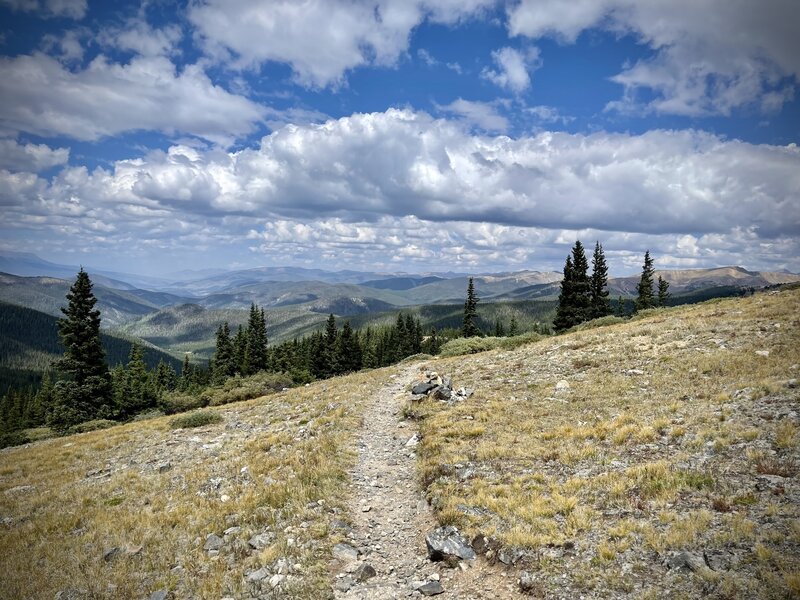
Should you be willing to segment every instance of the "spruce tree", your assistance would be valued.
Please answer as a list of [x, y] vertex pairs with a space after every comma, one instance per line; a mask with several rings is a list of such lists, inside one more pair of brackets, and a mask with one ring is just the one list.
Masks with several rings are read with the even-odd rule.
[[222, 383], [229, 377], [235, 374], [236, 370], [235, 355], [235, 350], [233, 342], [230, 336], [229, 324], [225, 321], [218, 329], [216, 333], [216, 348], [213, 360], [213, 379], [215, 383]]
[[583, 245], [578, 239], [572, 250], [572, 270], [573, 279], [572, 284], [574, 313], [576, 321], [572, 324], [578, 324], [589, 319], [591, 312], [591, 284], [588, 273], [588, 262]]
[[235, 373], [246, 374], [248, 370], [247, 361], [247, 337], [246, 332], [243, 326], [239, 325], [236, 334], [233, 339], [233, 355], [235, 367]]
[[509, 326], [508, 334], [509, 338], [518, 335], [518, 325], [515, 314], [512, 314]]
[[250, 311], [246, 333], [247, 337], [246, 352], [247, 374], [253, 374], [267, 369], [268, 364], [267, 335], [265, 314], [263, 309], [260, 309], [252, 302]]
[[609, 298], [609, 293], [607, 288], [608, 270], [604, 254], [602, 247], [598, 241], [595, 248], [592, 261], [593, 268], [590, 283], [590, 292], [591, 304], [589, 318], [598, 318], [611, 314], [611, 308]]
[[68, 306], [61, 309], [64, 315], [58, 322], [59, 335], [65, 350], [63, 357], [53, 365], [65, 377], [55, 385], [54, 402], [48, 421], [55, 430], [62, 431], [75, 424], [97, 418], [107, 418], [113, 415], [111, 381], [100, 336], [100, 311], [94, 308], [97, 300], [92, 291], [92, 284], [87, 273], [81, 268], [67, 296]]
[[622, 296], [620, 295], [617, 300], [616, 309], [616, 316], [621, 317], [625, 317], [626, 315], [625, 303]]
[[660, 307], [665, 307], [670, 294], [668, 291], [669, 286], [669, 282], [665, 281], [659, 274], [658, 278], [657, 289], [657, 305]]
[[637, 286], [637, 297], [635, 301], [635, 309], [638, 311], [654, 307], [655, 303], [653, 289], [654, 279], [653, 281], [654, 272], [653, 262], [648, 249], [645, 254], [644, 262], [639, 284]]
[[349, 321], [345, 321], [336, 343], [337, 365], [339, 374], [354, 372], [360, 370], [362, 366], [362, 352], [358, 337], [354, 334]]
[[561, 288], [558, 300], [558, 304], [554, 321], [554, 327], [557, 332], [563, 331], [573, 326], [576, 320], [574, 308], [573, 273], [573, 269], [572, 256], [568, 254], [563, 271], [563, 278], [561, 282]]
[[468, 282], [467, 295], [464, 306], [464, 312], [462, 326], [462, 337], [468, 337], [481, 336], [481, 332], [476, 323], [477, 317], [477, 304], [479, 300], [476, 294], [472, 277], [470, 277]]
[[322, 377], [330, 377], [338, 373], [339, 368], [337, 363], [336, 348], [336, 344], [338, 337], [338, 332], [335, 317], [331, 312], [327, 320], [324, 337], [324, 351], [326, 358], [327, 368]]
[[115, 397], [118, 413], [123, 418], [129, 418], [156, 405], [158, 399], [149, 376], [144, 359], [144, 350], [139, 344], [132, 344], [128, 362], [121, 379], [116, 381]]
[[494, 336], [497, 337], [504, 337], [505, 335], [505, 330], [500, 319], [498, 317], [495, 322]]

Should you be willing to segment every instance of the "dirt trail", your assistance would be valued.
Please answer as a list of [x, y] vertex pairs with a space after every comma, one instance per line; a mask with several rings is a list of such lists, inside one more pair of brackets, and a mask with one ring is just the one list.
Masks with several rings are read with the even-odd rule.
[[[335, 597], [344, 600], [374, 600], [423, 596], [413, 588], [437, 578], [445, 590], [437, 598], [480, 599], [521, 598], [517, 590], [515, 573], [488, 565], [481, 557], [467, 568], [448, 569], [444, 564], [431, 562], [427, 557], [425, 535], [438, 525], [418, 486], [413, 442], [409, 442], [416, 432], [415, 423], [403, 420], [401, 410], [408, 396], [408, 385], [420, 376], [420, 363], [405, 367], [376, 393], [364, 416], [364, 423], [359, 442], [359, 459], [352, 473], [353, 499], [350, 518], [355, 528], [348, 534], [348, 543], [360, 552], [359, 561], [346, 565], [344, 560], [334, 582], [337, 586]], [[344, 590], [356, 576], [355, 568], [366, 562], [375, 569], [377, 575], [363, 582], [354, 582], [351, 588]]]

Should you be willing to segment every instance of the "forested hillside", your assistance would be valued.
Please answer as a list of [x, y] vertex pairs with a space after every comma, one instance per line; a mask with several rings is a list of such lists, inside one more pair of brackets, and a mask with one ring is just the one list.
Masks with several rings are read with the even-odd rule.
[[[4, 394], [10, 387], [24, 387], [28, 385], [38, 385], [43, 373], [64, 351], [59, 342], [56, 317], [21, 306], [0, 302], [0, 394]], [[114, 366], [127, 363], [133, 341], [118, 336], [102, 333], [101, 337], [109, 365]], [[149, 369], [154, 369], [161, 360], [171, 365], [176, 371], [180, 371], [181, 361], [173, 356], [154, 347], [144, 345], [144, 360]]]

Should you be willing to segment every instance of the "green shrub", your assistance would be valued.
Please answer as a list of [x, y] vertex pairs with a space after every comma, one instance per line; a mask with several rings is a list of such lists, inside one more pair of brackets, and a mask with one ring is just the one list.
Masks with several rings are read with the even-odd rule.
[[543, 338], [541, 334], [530, 332], [519, 336], [507, 337], [484, 337], [458, 338], [445, 343], [440, 350], [440, 356], [445, 357], [449, 357], [482, 352], [497, 349], [513, 349], [523, 345], [537, 341]]
[[164, 394], [159, 403], [161, 410], [166, 414], [171, 414], [188, 411], [207, 406], [208, 402], [204, 402], [200, 394], [189, 394], [177, 392]]
[[[584, 322], [570, 328], [565, 333], [587, 330], [616, 324], [625, 322], [627, 318], [611, 315], [606, 315], [608, 316], [601, 317]], [[647, 309], [651, 311], [655, 309]]]
[[406, 363], [414, 362], [424, 360], [428, 360], [434, 357], [430, 354], [422, 353], [418, 353], [408, 356], [401, 360], [401, 364]]
[[14, 431], [0, 434], [0, 448], [22, 445], [30, 442], [31, 440], [29, 436], [22, 430]]
[[118, 422], [105, 419], [96, 419], [74, 425], [68, 428], [67, 434], [76, 434], [105, 429], [118, 425]]
[[133, 422], [138, 422], [152, 419], [161, 417], [165, 415], [163, 411], [156, 409], [152, 409], [138, 414], [133, 418]]
[[219, 413], [208, 411], [196, 411], [173, 418], [170, 422], [170, 426], [174, 429], [193, 428], [222, 422], [223, 418]]

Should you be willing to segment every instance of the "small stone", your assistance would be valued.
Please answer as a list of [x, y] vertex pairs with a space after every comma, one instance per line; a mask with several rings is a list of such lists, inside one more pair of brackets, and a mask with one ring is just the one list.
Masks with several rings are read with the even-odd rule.
[[332, 551], [334, 558], [347, 562], [352, 562], [358, 560], [359, 553], [357, 549], [345, 543], [339, 543], [334, 546]]
[[770, 351], [768, 350], [759, 350], [755, 351], [755, 354], [762, 357], [768, 357], [770, 353]]
[[364, 582], [373, 577], [377, 574], [375, 569], [371, 565], [367, 563], [362, 563], [356, 570], [353, 574], [353, 576], [357, 582]]
[[520, 575], [518, 583], [521, 591], [528, 593], [536, 591], [537, 587], [537, 581], [532, 573], [528, 571], [523, 571]]
[[269, 584], [273, 589], [279, 586], [283, 583], [287, 576], [280, 574], [274, 574], [269, 580]]
[[681, 571], [687, 571], [696, 572], [705, 568], [706, 568], [704, 557], [684, 551], [682, 552], [673, 553], [666, 559], [666, 564], [669, 569], [675, 569]]
[[270, 533], [262, 533], [252, 536], [248, 541], [248, 545], [255, 550], [259, 550], [265, 548], [271, 544], [274, 538], [274, 536]]
[[168, 590], [162, 589], [154, 592], [150, 595], [148, 600], [165, 600], [168, 598], [169, 594]]
[[793, 389], [797, 388], [798, 386], [798, 379], [794, 378], [793, 379], [789, 379], [786, 384], [788, 388]]
[[361, 511], [365, 513], [370, 512], [372, 508], [371, 505], [366, 505], [361, 508]]
[[437, 581], [430, 581], [416, 589], [421, 593], [426, 596], [432, 596], [444, 593], [444, 589], [441, 584]]
[[256, 583], [262, 581], [271, 575], [270, 571], [266, 566], [248, 574], [246, 580], [251, 583]]
[[406, 446], [408, 448], [417, 446], [419, 442], [419, 438], [417, 434], [412, 435], [405, 444], [405, 448]]
[[166, 462], [161, 464], [160, 464], [158, 468], [159, 473], [162, 473], [168, 471], [172, 468], [172, 466], [170, 462]]
[[207, 536], [203, 549], [207, 551], [215, 550], [219, 550], [224, 544], [224, 540], [215, 534], [213, 532]]
[[560, 393], [568, 391], [570, 388], [570, 383], [565, 380], [561, 380], [556, 384], [555, 389], [556, 393]]
[[240, 526], [234, 526], [228, 528], [223, 531], [223, 535], [226, 536], [232, 535], [237, 533], [242, 530]]
[[427, 535], [425, 539], [429, 558], [434, 561], [438, 561], [443, 560], [447, 562], [456, 561], [460, 559], [467, 560], [472, 560], [476, 558], [476, 554], [461, 536], [457, 528], [450, 526], [438, 528]]
[[334, 587], [337, 591], [346, 592], [355, 584], [353, 578], [349, 576], [347, 576], [337, 579]]
[[411, 389], [412, 394], [417, 395], [422, 395], [427, 394], [436, 386], [429, 382], [417, 382]]

